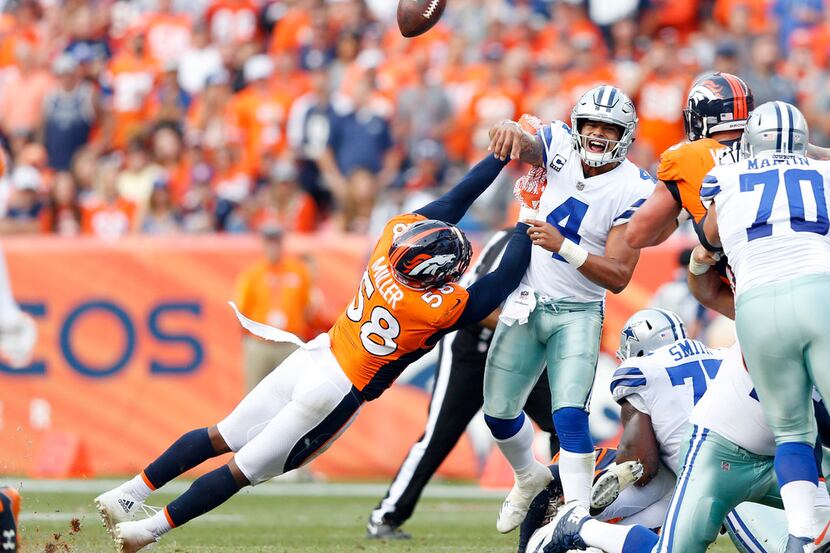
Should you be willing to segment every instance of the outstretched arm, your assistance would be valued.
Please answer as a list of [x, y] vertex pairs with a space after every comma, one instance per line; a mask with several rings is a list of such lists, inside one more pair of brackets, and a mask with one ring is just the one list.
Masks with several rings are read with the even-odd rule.
[[491, 185], [508, 161], [500, 160], [489, 154], [487, 157], [472, 167], [464, 177], [453, 188], [437, 199], [414, 212], [428, 218], [455, 224], [460, 221], [474, 201]]
[[510, 159], [516, 159], [535, 166], [544, 167], [544, 147], [541, 137], [537, 134], [532, 134], [524, 129], [520, 123], [510, 120], [503, 120], [492, 127], [489, 134], [490, 138], [489, 150], [498, 158], [503, 160]]
[[529, 264], [531, 252], [531, 242], [527, 235], [528, 224], [518, 222], [499, 264], [496, 269], [473, 284], [468, 289], [469, 297], [464, 311], [450, 331], [484, 320], [501, 305], [510, 293], [517, 288]]
[[658, 245], [667, 239], [677, 227], [677, 219], [682, 209], [664, 181], [659, 181], [652, 194], [633, 216], [627, 225], [625, 237], [628, 244], [631, 248], [641, 248]]

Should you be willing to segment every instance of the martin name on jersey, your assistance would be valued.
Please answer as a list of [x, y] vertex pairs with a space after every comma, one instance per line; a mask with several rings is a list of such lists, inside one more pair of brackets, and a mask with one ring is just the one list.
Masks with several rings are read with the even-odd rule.
[[686, 437], [689, 417], [695, 404], [703, 397], [709, 384], [717, 375], [724, 357], [724, 350], [711, 350], [702, 343], [691, 339], [680, 339], [674, 343], [664, 346], [645, 356], [628, 358], [621, 364], [612, 377], [611, 390], [614, 401], [621, 402], [624, 398], [637, 410], [650, 416], [659, 447], [662, 462], [677, 475], [679, 456], [681, 443]]
[[[812, 160], [802, 156], [764, 152], [758, 156], [729, 166], [716, 167], [705, 178], [700, 197], [706, 202], [715, 201], [718, 217], [718, 227], [724, 250], [736, 275], [735, 289], [736, 297], [749, 288], [804, 275], [830, 272], [830, 250], [828, 245], [830, 190], [830, 162]], [[787, 259], [797, 262], [781, 262]]]
[[[655, 182], [651, 175], [626, 159], [607, 173], [588, 178], [584, 176], [581, 156], [574, 148], [571, 128], [562, 121], [555, 121], [540, 131], [544, 146], [543, 158], [547, 171], [547, 185], [540, 199], [539, 216], [558, 229], [563, 236], [595, 255], [604, 255], [609, 229], [627, 222], [653, 191]], [[540, 247], [533, 247], [530, 266], [522, 282], [544, 296], [581, 302], [604, 300], [605, 289], [586, 278], [557, 254], [552, 254]], [[557, 263], [550, 263], [551, 256]]]

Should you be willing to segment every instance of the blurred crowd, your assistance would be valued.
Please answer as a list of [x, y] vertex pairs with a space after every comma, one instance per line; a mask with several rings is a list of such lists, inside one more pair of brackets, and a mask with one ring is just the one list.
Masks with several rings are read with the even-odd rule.
[[[813, 143], [824, 144], [830, 137], [830, 2], [811, 0], [450, 0], [440, 25], [418, 39], [401, 38], [395, 23], [396, 2], [389, 0], [0, 0], [0, 132], [6, 168], [0, 187], [0, 233], [86, 234], [112, 239], [134, 232], [150, 234], [258, 231], [273, 224], [291, 232], [313, 232], [323, 229], [370, 232], [392, 215], [438, 194], [486, 151], [488, 129], [496, 121], [530, 112], [545, 120], [566, 119], [577, 96], [598, 83], [613, 82], [629, 93], [636, 103], [641, 125], [631, 158], [651, 168], [662, 150], [683, 139], [682, 113], [689, 84], [699, 73], [716, 69], [740, 74], [753, 88], [757, 104], [775, 98], [799, 104], [811, 124]], [[510, 186], [501, 186], [462, 222], [470, 230], [500, 227], [510, 206]]]

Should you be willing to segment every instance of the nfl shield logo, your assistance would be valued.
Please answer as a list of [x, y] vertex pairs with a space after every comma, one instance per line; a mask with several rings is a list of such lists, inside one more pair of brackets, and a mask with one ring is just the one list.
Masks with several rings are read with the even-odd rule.
[[576, 188], [579, 192], [580, 191], [584, 190], [585, 186], [585, 183], [582, 181], [578, 181]]
[[722, 471], [726, 472], [730, 471], [731, 465], [730, 467], [730, 463], [725, 461], [721, 461], [721, 467]]

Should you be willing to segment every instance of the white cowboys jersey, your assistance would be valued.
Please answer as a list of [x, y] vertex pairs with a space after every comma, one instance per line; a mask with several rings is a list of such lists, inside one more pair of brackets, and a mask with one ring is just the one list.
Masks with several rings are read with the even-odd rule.
[[743, 362], [739, 345], [737, 343], [731, 347], [721, 350], [723, 361], [717, 376], [711, 384], [707, 392], [694, 408], [690, 417], [690, 422], [699, 426], [705, 427], [747, 450], [758, 455], [775, 456], [775, 438], [767, 423], [752, 382]]
[[[608, 232], [612, 227], [626, 223], [654, 190], [654, 179], [627, 159], [607, 173], [589, 178], [584, 177], [581, 158], [573, 148], [570, 128], [562, 121], [555, 121], [540, 131], [543, 141], [548, 184], [540, 199], [539, 219], [543, 219], [559, 229], [563, 236], [578, 244], [592, 254], [604, 255]], [[534, 246], [529, 267], [522, 281], [542, 295], [552, 298], [583, 302], [604, 300], [606, 290], [586, 278], [557, 254], [553, 254], [539, 246]]]
[[629, 358], [621, 364], [612, 377], [611, 390], [614, 400], [620, 402], [625, 398], [637, 410], [650, 416], [663, 463], [677, 474], [680, 446], [686, 435], [689, 417], [695, 404], [705, 393], [709, 384], [715, 377], [721, 364], [721, 355], [718, 350], [711, 350], [697, 340], [681, 339], [644, 356]]
[[830, 163], [812, 160], [801, 156], [763, 152], [759, 156], [730, 165], [714, 168], [704, 179], [700, 194], [704, 203], [710, 200], [715, 202], [720, 236], [734, 276], [736, 296], [753, 287], [815, 273], [830, 273], [830, 252], [828, 206], [830, 202]]

